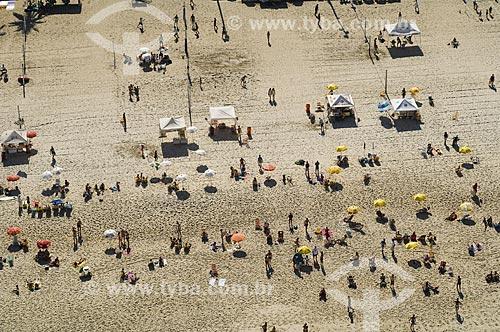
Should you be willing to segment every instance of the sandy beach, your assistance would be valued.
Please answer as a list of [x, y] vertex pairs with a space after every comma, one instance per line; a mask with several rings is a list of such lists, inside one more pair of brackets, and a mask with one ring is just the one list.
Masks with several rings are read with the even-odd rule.
[[[192, 123], [189, 118], [181, 0], [153, 0], [148, 7], [169, 17], [165, 25], [137, 6], [111, 14], [97, 24], [87, 24], [94, 15], [121, 2], [115, 0], [83, 1], [81, 14], [51, 14], [28, 21], [26, 60], [28, 82], [25, 99], [16, 78], [22, 74], [22, 1], [17, 1], [15, 11], [0, 11], [0, 62], [8, 68], [9, 83], [0, 82], [0, 132], [16, 128], [17, 106], [28, 130], [37, 131], [28, 163], [6, 162], [0, 170], [0, 186], [20, 189], [22, 198], [47, 204], [59, 197], [42, 195], [57, 180], [70, 182], [64, 202], [72, 203], [71, 217], [40, 217], [18, 210], [17, 200], [0, 201], [0, 257], [13, 256], [13, 267], [5, 262], [0, 274], [0, 330], [58, 331], [260, 331], [264, 322], [278, 331], [302, 331], [305, 322], [311, 331], [410, 331], [409, 317], [416, 314], [416, 331], [500, 331], [500, 319], [496, 314], [500, 283], [486, 283], [485, 275], [500, 268], [500, 228], [484, 227], [482, 220], [491, 216], [498, 225], [500, 170], [498, 115], [500, 95], [487, 85], [491, 75], [499, 76], [500, 5], [494, 1], [477, 1], [484, 14], [491, 5], [493, 18], [480, 21], [470, 0], [419, 1], [420, 14], [415, 13], [413, 1], [354, 6], [331, 2], [350, 38], [345, 38], [327, 1], [307, 1], [274, 10], [232, 1], [220, 1], [230, 41], [222, 41], [222, 22], [216, 0], [195, 0], [194, 10], [186, 3], [187, 21], [194, 13], [199, 29], [199, 39], [188, 26], [191, 79]], [[424, 55], [393, 58], [385, 44], [379, 44], [380, 59], [370, 58], [361, 23], [366, 18], [366, 36], [376, 38], [381, 22], [397, 22], [400, 11], [404, 19], [416, 22], [422, 33], [413, 39]], [[356, 106], [356, 118], [325, 123], [325, 135], [305, 114], [306, 103], [316, 117], [326, 119], [326, 112], [314, 112], [317, 101], [325, 104], [328, 84], [336, 84], [340, 93], [351, 94]], [[393, 121], [378, 109], [387, 69], [389, 97], [400, 98], [402, 88], [420, 87], [421, 120]], [[253, 131], [247, 145], [209, 135], [209, 106], [234, 105], [245, 139], [248, 126]], [[136, 59], [140, 49], [163, 34], [171, 62], [163, 72], [141, 70]], [[431, 250], [427, 242], [412, 251], [397, 243], [391, 258], [391, 240], [396, 235], [387, 223], [376, 222], [375, 199], [384, 199], [388, 204], [381, 209], [401, 234], [434, 235], [438, 238]], [[159, 118], [181, 116], [200, 130], [187, 136], [189, 145], [172, 145], [173, 133], [159, 139]], [[297, 237], [301, 246], [316, 247], [324, 253], [324, 266], [294, 274], [292, 261]], [[353, 220], [364, 225], [361, 233], [353, 231], [345, 246], [326, 247], [313, 230], [328, 227], [336, 240], [346, 235], [347, 207], [360, 206]], [[134, 179], [140, 172], [149, 179], [162, 177], [164, 171], [169, 179], [186, 173], [182, 193], [170, 193], [162, 182], [136, 186]], [[129, 231], [131, 252], [118, 258], [106, 249], [117, 247], [117, 239], [105, 239], [102, 233], [109, 229]], [[319, 183], [309, 184], [297, 160], [310, 161], [312, 174], [317, 160], [322, 174], [338, 183], [331, 191]], [[60, 267], [47, 270], [35, 260], [38, 240], [51, 240], [50, 254], [60, 259]], [[235, 244], [225, 243], [225, 250], [212, 251], [209, 243], [221, 241], [220, 230], [246, 234], [239, 251]], [[85, 202], [82, 196], [86, 184], [111, 187], [120, 181], [120, 191], [108, 191]], [[268, 246], [264, 232], [255, 230], [255, 218], [269, 222], [274, 243], [282, 230], [285, 243]], [[349, 166], [330, 176], [326, 170], [337, 161], [336, 146], [346, 146]], [[8, 251], [13, 238], [6, 233], [12, 225], [20, 228], [19, 240], [27, 238], [29, 251]], [[193, 244], [188, 254], [170, 249], [170, 238], [176, 236], [176, 221], [182, 226], [182, 241]], [[139, 41], [131, 65], [125, 64], [120, 47], [126, 38]], [[445, 220], [465, 202], [472, 202], [471, 219], [464, 222]], [[87, 34], [96, 32], [116, 45], [115, 55], [92, 41]], [[395, 295], [378, 285], [381, 273], [396, 275]], [[50, 148], [56, 149], [55, 166], [63, 168], [63, 173], [45, 181], [40, 174], [52, 170]], [[93, 278], [83, 281], [73, 263], [85, 257]], [[230, 177], [230, 166], [239, 169], [241, 157], [246, 161], [247, 178], [237, 181]], [[372, 152], [380, 156], [380, 165], [362, 167], [357, 159]], [[135, 272], [139, 278], [137, 284], [120, 283], [120, 270]], [[218, 280], [225, 279], [225, 286], [209, 286], [211, 264], [217, 264]], [[462, 301], [457, 318], [455, 309], [457, 275], [462, 278]], [[173, 165], [156, 169], [151, 167], [154, 151]], [[72, 230], [81, 221], [83, 243], [73, 246]], [[127, 85], [140, 87], [140, 101], [129, 102]], [[473, 152], [461, 154], [451, 146], [452, 137], [459, 136], [459, 147], [470, 146]], [[276, 170], [260, 174], [257, 159], [259, 155]], [[443, 154], [424, 158], [421, 152], [430, 143]], [[425, 295], [421, 286], [427, 281], [439, 288], [439, 294]], [[271, 250], [273, 273], [266, 276], [264, 255]], [[165, 257], [165, 267], [148, 270], [149, 261]], [[433, 251], [437, 260], [426, 268], [421, 256]], [[28, 291], [25, 281], [39, 278], [41, 289]], [[355, 322], [348, 320], [346, 296], [351, 296]], [[453, 268], [453, 275], [437, 272], [441, 260]], [[472, 257], [467, 249], [475, 241], [484, 247]], [[179, 15], [179, 42], [173, 37], [175, 15]], [[371, 256], [377, 258], [377, 269], [372, 273], [366, 263]], [[269, 105], [268, 88], [276, 90], [276, 106]], [[299, 228], [291, 234], [288, 229], [288, 213]], [[317, 28], [314, 12], [318, 3], [322, 29]], [[357, 289], [348, 288], [348, 273], [356, 279]], [[357, 251], [362, 261], [359, 267], [349, 260]], [[416, 210], [429, 206], [431, 213], [424, 218]], [[425, 192], [425, 202], [415, 202], [413, 195]], [[318, 300], [321, 288], [327, 290], [327, 302]], [[305, 217], [310, 220], [308, 241], [303, 225]], [[283, 29], [282, 20], [292, 20], [296, 26]], [[20, 174], [18, 182], [7, 182], [7, 175]], [[120, 121], [124, 111], [128, 120], [126, 133]], [[136, 28], [140, 17], [144, 18], [144, 34]], [[474, 201], [470, 193], [475, 182], [479, 188]], [[203, 229], [208, 233], [208, 244], [200, 241]], [[293, 184], [283, 184], [282, 175], [292, 177]], [[203, 175], [207, 168], [217, 172], [212, 178]], [[464, 163], [463, 176], [457, 176], [455, 169]], [[443, 132], [449, 133], [448, 150], [444, 144]], [[241, 77], [247, 75], [247, 88], [241, 88]], [[383, 261], [380, 241], [387, 240]], [[254, 176], [259, 184], [257, 192], [251, 187]], [[456, 37], [459, 48], [447, 45]], [[430, 107], [427, 96], [432, 95], [435, 105]], [[479, 158], [480, 164], [472, 164], [471, 157]], [[280, 23], [274, 27], [265, 26], [272, 21]], [[145, 149], [145, 158], [141, 158], [141, 143]], [[135, 67], [138, 75], [127, 75]], [[218, 34], [213, 30], [217, 18]]]

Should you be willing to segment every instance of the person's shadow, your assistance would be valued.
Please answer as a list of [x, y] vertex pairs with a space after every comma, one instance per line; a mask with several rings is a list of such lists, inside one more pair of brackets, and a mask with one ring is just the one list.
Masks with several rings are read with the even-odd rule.
[[456, 317], [457, 321], [461, 324], [463, 324], [464, 320], [464, 319], [461, 315], [457, 313]]
[[53, 157], [52, 156], [51, 166], [54, 167], [55, 166], [57, 162], [55, 158]]

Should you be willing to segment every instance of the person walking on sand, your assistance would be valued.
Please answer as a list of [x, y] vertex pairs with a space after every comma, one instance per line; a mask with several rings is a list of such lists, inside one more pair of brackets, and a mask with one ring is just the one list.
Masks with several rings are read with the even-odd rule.
[[414, 6], [416, 14], [419, 14], [420, 13], [419, 8], [419, 4], [418, 0], [415, 0], [415, 4]]
[[77, 244], [77, 231], [75, 227], [72, 227], [73, 241], [74, 246], [78, 245]]
[[274, 104], [275, 107], [276, 105], [275, 96], [276, 92], [275, 94], [275, 88], [273, 88], [275, 87], [271, 88], [272, 100], [273, 104]]
[[157, 161], [158, 159], [158, 153], [156, 149], [154, 152], [154, 160]]
[[323, 266], [324, 262], [324, 253], [322, 250], [320, 253], [320, 265]]
[[445, 132], [444, 135], [444, 145], [447, 146], [447, 140], [449, 136], [447, 132]]
[[325, 134], [324, 126], [324, 122], [322, 118], [319, 119], [320, 129], [320, 134], [323, 135]]
[[271, 47], [270, 38], [270, 31], [267, 31], [267, 42], [269, 47]]
[[289, 224], [288, 222], [289, 229], [292, 233], [293, 231], [293, 214], [290, 212], [288, 216], [288, 218]]
[[459, 293], [461, 293], [462, 289], [461, 291], [462, 280], [461, 282], [461, 278], [459, 275], [457, 278], [456, 288]]
[[489, 87], [493, 89], [495, 88], [495, 78], [494, 74], [492, 74], [489, 80]]
[[319, 161], [316, 161], [315, 164], [315, 174], [318, 178], [319, 176], [319, 172], [320, 174], [319, 169], [320, 164]]
[[472, 197], [477, 197], [478, 185], [476, 182], [472, 187]]
[[139, 94], [139, 88], [138, 86], [134, 86], [134, 92], [136, 99], [137, 103], [138, 102], [140, 101]]
[[315, 14], [314, 14], [316, 18], [318, 17], [319, 9], [319, 4], [316, 4], [315, 7]]
[[406, 95], [406, 90], [403, 86], [402, 93], [402, 98], [404, 99]]
[[122, 117], [122, 122], [124, 129], [125, 132], [127, 132], [127, 125], [126, 114], [127, 113], [123, 112]]
[[310, 222], [308, 218], [306, 216], [305, 222], [304, 220], [304, 224], [305, 232], [308, 233], [308, 229]]
[[259, 170], [262, 171], [263, 159], [261, 155], [259, 154], [257, 161], [258, 162]]
[[129, 94], [129, 98], [130, 102], [133, 102], [134, 90], [134, 86], [131, 84], [129, 84], [128, 88]]
[[272, 254], [270, 250], [269, 250], [267, 254], [265, 256], [266, 272], [270, 272], [272, 269], [271, 260], [272, 262]]
[[140, 17], [139, 22], [137, 26], [137, 28], [141, 31], [139, 32], [144, 33], [144, 25], [143, 23], [144, 21], [142, 17]]
[[53, 159], [56, 155], [56, 154], [55, 150], [53, 146], [51, 146], [50, 151], [50, 153]]
[[310, 177], [310, 173], [309, 170], [310, 166], [308, 161], [306, 161], [305, 166], [305, 174], [308, 179]]
[[214, 17], [213, 25], [215, 33], [218, 33], [217, 19], [215, 18]]
[[80, 242], [82, 239], [82, 222], [79, 220], [77, 223], [77, 226], [78, 238]]
[[266, 321], [262, 326], [261, 329], [262, 327], [262, 332], [267, 332], [268, 325]]
[[416, 318], [415, 314], [413, 314], [411, 318], [410, 316], [410, 331], [415, 332]]
[[270, 88], [268, 89], [269, 103], [272, 104], [272, 88]]

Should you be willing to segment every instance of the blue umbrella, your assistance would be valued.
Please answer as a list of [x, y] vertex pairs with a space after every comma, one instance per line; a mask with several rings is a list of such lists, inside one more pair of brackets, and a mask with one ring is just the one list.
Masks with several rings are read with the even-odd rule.
[[60, 199], [56, 199], [51, 201], [53, 202], [51, 203], [56, 204], [61, 204], [64, 202]]
[[304, 259], [303, 258], [302, 254], [298, 253], [296, 253], [293, 258], [293, 262], [296, 263], [300, 262]]

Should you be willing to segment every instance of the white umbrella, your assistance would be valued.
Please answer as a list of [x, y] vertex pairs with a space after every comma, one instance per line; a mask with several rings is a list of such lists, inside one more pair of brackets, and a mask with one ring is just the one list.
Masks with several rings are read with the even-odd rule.
[[204, 173], [205, 176], [208, 177], [213, 177], [217, 174], [216, 173], [215, 171], [211, 169], [207, 169]]
[[188, 177], [186, 174], [181, 174], [176, 177], [176, 181], [181, 182], [186, 181]]
[[62, 173], [64, 169], [60, 167], [56, 167], [52, 170], [52, 174], [54, 175], [58, 175]]
[[186, 130], [187, 133], [194, 133], [198, 131], [198, 128], [194, 126], [190, 126], [192, 127], [188, 127]]
[[141, 49], [140, 47], [140, 52], [142, 53], [146, 53], [150, 52], [150, 49], [147, 47], [142, 47]]
[[160, 166], [171, 166], [173, 164], [172, 161], [166, 160], [162, 160], [164, 161], [160, 162]]
[[104, 232], [104, 237], [109, 238], [114, 238], [117, 234], [117, 232], [116, 231], [112, 229], [109, 229]]
[[201, 149], [199, 149], [195, 151], [195, 153], [201, 156], [201, 155], [205, 155], [206, 153], [206, 151]]
[[41, 174], [41, 175], [44, 180], [48, 180], [52, 178], [53, 174], [49, 171], [46, 171]]

